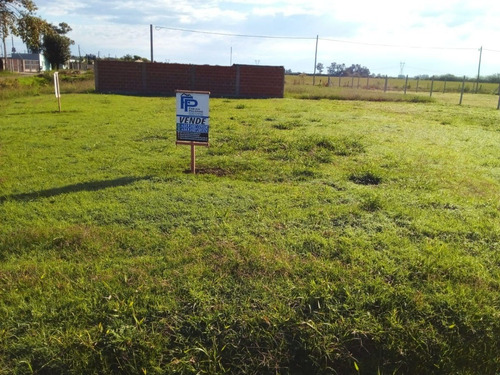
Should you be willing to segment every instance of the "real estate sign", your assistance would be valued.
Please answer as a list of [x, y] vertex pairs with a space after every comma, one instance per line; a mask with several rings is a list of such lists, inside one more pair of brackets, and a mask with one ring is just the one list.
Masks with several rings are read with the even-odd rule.
[[209, 137], [209, 92], [193, 91], [182, 91], [178, 90], [176, 93], [176, 122], [177, 142], [187, 142], [208, 143]]

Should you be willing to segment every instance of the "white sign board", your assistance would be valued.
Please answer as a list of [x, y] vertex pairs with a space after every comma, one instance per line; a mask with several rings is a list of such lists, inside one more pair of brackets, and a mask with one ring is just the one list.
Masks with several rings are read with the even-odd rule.
[[59, 79], [58, 72], [55, 72], [54, 75], [54, 82], [55, 94], [56, 98], [60, 98], [60, 94]]
[[203, 142], [208, 143], [209, 127], [209, 92], [191, 91], [176, 91], [176, 121], [177, 141]]

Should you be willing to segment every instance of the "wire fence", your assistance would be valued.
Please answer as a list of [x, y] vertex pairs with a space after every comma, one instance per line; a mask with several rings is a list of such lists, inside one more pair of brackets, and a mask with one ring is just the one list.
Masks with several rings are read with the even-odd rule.
[[465, 77], [460, 81], [453, 80], [453, 81], [430, 79], [411, 79], [407, 76], [403, 78], [377, 77], [334, 77], [326, 75], [294, 74], [288, 74], [286, 78], [286, 84], [291, 87], [296, 86], [311, 86], [322, 87], [326, 89], [330, 88], [333, 90], [349, 90], [378, 91], [382, 94], [387, 93], [397, 93], [405, 95], [425, 95], [436, 98], [441, 101], [453, 104], [479, 106], [500, 109], [500, 83], [477, 82], [474, 80], [470, 80]]

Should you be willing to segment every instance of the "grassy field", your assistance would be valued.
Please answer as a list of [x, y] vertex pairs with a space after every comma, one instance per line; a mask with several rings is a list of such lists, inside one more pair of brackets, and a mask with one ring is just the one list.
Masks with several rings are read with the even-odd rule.
[[[460, 93], [462, 89], [462, 81], [442, 81], [436, 80], [432, 83], [432, 79], [421, 79], [409, 78], [407, 83], [405, 79], [390, 77], [387, 81], [387, 91], [404, 91], [405, 83], [408, 93], [425, 93], [429, 94], [432, 88], [433, 93]], [[317, 75], [314, 81], [315, 85], [325, 86], [329, 83], [331, 87], [377, 90], [385, 90], [385, 78], [363, 77], [329, 77], [325, 75]], [[300, 75], [286, 75], [286, 83], [288, 86], [301, 85], [313, 85], [313, 76], [302, 74]], [[499, 83], [479, 82], [478, 94], [498, 94]], [[464, 93], [475, 93], [476, 89], [476, 81], [466, 80], [464, 87]]]
[[[468, 83], [463, 95], [461, 95], [461, 84], [448, 82], [445, 90], [443, 90], [444, 82], [435, 82], [433, 87], [432, 96], [430, 92], [431, 81], [419, 81], [419, 90], [411, 89], [411, 80], [405, 95], [404, 90], [404, 80], [392, 78], [388, 80], [388, 87], [384, 93], [385, 79], [379, 78], [360, 79], [360, 86], [357, 85], [357, 78], [342, 77], [340, 87], [338, 78], [332, 78], [330, 86], [326, 85], [327, 77], [316, 77], [316, 85], [312, 85], [312, 76], [295, 76], [287, 75], [285, 79], [285, 96], [300, 99], [323, 99], [346, 100], [405, 102], [435, 102], [451, 104], [459, 104], [462, 96], [462, 105], [495, 109], [499, 107], [498, 84], [492, 83], [481, 83], [481, 89], [477, 94], [472, 91], [472, 83]], [[450, 88], [454, 85], [458, 85], [458, 91]]]
[[189, 174], [189, 147], [175, 145], [175, 98], [150, 98], [92, 94], [63, 93], [61, 114], [53, 94], [4, 97], [0, 104], [0, 374], [497, 374], [500, 368], [500, 201], [500, 113], [493, 108], [451, 104], [436, 99], [431, 102], [307, 100], [292, 98], [264, 100], [211, 99], [211, 147], [198, 149], [198, 175]]

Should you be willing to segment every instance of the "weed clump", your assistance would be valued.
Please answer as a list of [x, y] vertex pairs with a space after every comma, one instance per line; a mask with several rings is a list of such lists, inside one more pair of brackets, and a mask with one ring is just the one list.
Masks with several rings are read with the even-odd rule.
[[360, 185], [379, 185], [383, 181], [382, 177], [371, 171], [361, 171], [363, 172], [354, 173], [349, 176], [349, 180], [354, 183]]
[[304, 125], [301, 121], [297, 120], [292, 120], [290, 121], [277, 123], [272, 125], [275, 128], [281, 130], [291, 130], [300, 127], [304, 126]]

